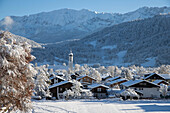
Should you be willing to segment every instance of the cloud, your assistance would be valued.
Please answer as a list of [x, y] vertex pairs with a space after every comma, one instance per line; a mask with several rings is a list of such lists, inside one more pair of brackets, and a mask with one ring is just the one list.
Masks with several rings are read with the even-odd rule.
[[12, 24], [14, 23], [13, 19], [9, 16], [5, 17], [3, 22], [1, 23], [6, 26], [6, 30], [11, 28]]
[[7, 26], [13, 24], [13, 19], [11, 17], [7, 16], [7, 18], [6, 16], [3, 22], [3, 24]]

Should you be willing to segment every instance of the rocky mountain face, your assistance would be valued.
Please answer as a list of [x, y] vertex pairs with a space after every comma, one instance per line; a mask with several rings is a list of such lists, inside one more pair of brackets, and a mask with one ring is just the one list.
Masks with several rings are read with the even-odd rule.
[[73, 39], [79, 39], [84, 37], [97, 31], [99, 31], [104, 28], [107, 27], [125, 22], [153, 17], [153, 16], [170, 12], [170, 7], [161, 7], [163, 8], [154, 7], [150, 8], [146, 7], [142, 7], [135, 11], [123, 14], [113, 13], [99, 13], [94, 11], [90, 11], [85, 9], [80, 10], [66, 9], [57, 10], [49, 12], [44, 12], [27, 16], [21, 16], [23, 17], [15, 16], [10, 16], [5, 18], [0, 21], [0, 29], [5, 30], [7, 30], [17, 35], [23, 36], [40, 43], [51, 43], [68, 40]]
[[77, 40], [70, 41], [66, 41], [54, 44], [47, 44], [44, 49], [34, 49], [33, 53], [37, 58], [36, 62], [47, 62], [52, 64], [57, 63], [63, 63], [68, 61], [68, 55], [71, 48], [74, 54], [74, 63], [84, 64], [90, 64], [99, 63], [103, 65], [113, 65], [126, 66], [136, 64], [134, 65], [151, 66], [156, 66], [164, 64], [170, 64], [170, 14], [165, 14], [167, 15], [161, 14], [163, 15], [158, 15], [151, 18], [146, 19], [142, 19], [123, 23], [111, 26], [87, 36], [81, 39]]

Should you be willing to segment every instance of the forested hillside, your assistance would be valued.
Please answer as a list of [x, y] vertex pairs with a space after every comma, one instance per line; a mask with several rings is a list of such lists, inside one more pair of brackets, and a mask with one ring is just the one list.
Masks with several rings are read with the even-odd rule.
[[37, 58], [36, 62], [44, 62], [44, 59], [52, 64], [56, 62], [61, 62], [59, 63], [67, 62], [70, 49], [72, 49], [74, 56], [74, 62], [80, 64], [89, 63], [91, 64], [96, 63], [100, 63], [104, 65], [130, 65], [132, 64], [148, 66], [156, 66], [164, 64], [170, 64], [170, 14], [166, 15], [159, 15], [152, 18], [141, 20], [132, 21], [123, 23], [109, 27], [85, 37], [79, 40], [69, 41], [53, 44], [46, 45], [44, 49], [34, 49], [33, 53]]

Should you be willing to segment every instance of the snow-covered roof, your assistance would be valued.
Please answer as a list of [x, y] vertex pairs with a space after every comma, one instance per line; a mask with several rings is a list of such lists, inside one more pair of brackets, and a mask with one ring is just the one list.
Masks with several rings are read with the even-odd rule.
[[157, 80], [153, 81], [153, 83], [157, 84], [163, 81], [164, 80]]
[[105, 74], [101, 75], [101, 78], [104, 79], [108, 77], [110, 77], [110, 75], [108, 74]]
[[113, 81], [113, 80], [121, 78], [120, 76], [118, 76], [111, 78], [107, 79], [107, 81]]
[[110, 88], [106, 90], [108, 91], [107, 92], [111, 94], [115, 94], [120, 92], [122, 90], [120, 89], [114, 88]]
[[149, 76], [144, 77], [144, 79], [146, 79], [150, 77], [156, 73], [150, 73], [149, 75], [147, 74]]
[[157, 84], [163, 81], [167, 83], [168, 84], [166, 81], [162, 80], [156, 80], [152, 82], [156, 84]]
[[49, 78], [51, 80], [57, 78], [62, 79], [60, 80], [65, 80], [65, 79], [59, 76], [56, 75]]
[[91, 90], [87, 89], [81, 89], [81, 92], [89, 92]]
[[58, 73], [56, 74], [58, 75], [64, 75], [64, 73], [60, 72]]
[[74, 83], [71, 81], [61, 81], [63, 82], [56, 83], [50, 86], [49, 85], [49, 89], [62, 85], [68, 83]]
[[84, 75], [80, 76], [76, 79], [79, 80], [82, 78], [87, 76], [88, 77], [95, 80], [96, 79], [92, 77], [87, 75]]
[[104, 87], [108, 89], [109, 89], [109, 87], [105, 85], [101, 84], [91, 84], [93, 85], [88, 85], [88, 88], [92, 89], [97, 87], [101, 87], [99, 86]]
[[121, 84], [127, 87], [130, 87], [131, 86], [139, 83], [144, 81], [159, 87], [160, 86], [156, 84], [145, 80], [132, 80], [128, 81]]
[[160, 76], [167, 80], [170, 79], [170, 74], [159, 74]]
[[118, 79], [107, 83], [108, 85], [117, 83], [123, 81], [127, 80], [123, 78], [124, 79]]
[[130, 86], [141, 82], [144, 80], [132, 80], [128, 81], [121, 84], [128, 87]]
[[148, 76], [144, 77], [145, 80], [154, 75], [155, 74], [165, 79], [164, 77], [159, 74], [153, 73], [149, 74]]

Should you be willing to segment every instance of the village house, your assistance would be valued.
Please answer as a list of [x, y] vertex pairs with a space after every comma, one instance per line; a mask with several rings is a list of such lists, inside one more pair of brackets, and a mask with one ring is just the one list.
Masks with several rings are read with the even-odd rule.
[[163, 80], [156, 80], [152, 82], [158, 85], [162, 84], [169, 85], [168, 82], [167, 82]]
[[84, 76], [80, 76], [77, 78], [77, 82], [78, 80], [84, 87], [88, 87], [86, 86], [90, 84], [96, 83], [96, 80], [94, 78], [87, 75], [82, 75]]
[[73, 74], [71, 76], [72, 79], [76, 80], [78, 76], [79, 75]]
[[150, 73], [152, 74], [145, 74], [144, 76], [144, 80], [148, 80], [148, 81], [152, 82], [156, 80], [165, 80], [164, 77], [160, 76], [161, 75], [154, 73]]
[[160, 98], [160, 94], [159, 90], [160, 86], [154, 83], [144, 80], [132, 80], [125, 82], [121, 84], [123, 89], [127, 89], [129, 88], [134, 89], [134, 90], [142, 93], [142, 95], [143, 93], [142, 98]]
[[158, 75], [162, 76], [165, 80], [166, 81], [170, 84], [170, 74], [160, 74]]
[[109, 89], [109, 87], [102, 84], [91, 84], [93, 85], [88, 85], [88, 87], [91, 91], [92, 92], [94, 97], [102, 99], [100, 98], [106, 98], [108, 94], [107, 93], [107, 89]]
[[101, 76], [102, 80], [102, 81], [106, 81], [108, 79], [113, 77], [108, 74], [105, 75], [103, 75]]
[[57, 73], [56, 75], [62, 77], [64, 76], [64, 74], [60, 72], [61, 73]]
[[51, 80], [51, 85], [57, 83], [64, 81], [65, 81], [65, 79], [57, 75], [53, 75], [52, 77], [51, 75], [49, 79]]
[[119, 76], [115, 76], [117, 77], [113, 77], [106, 80], [106, 82], [108, 82], [116, 80], [122, 78]]
[[123, 78], [121, 79], [116, 79], [116, 80], [105, 83], [105, 85], [110, 86], [108, 87], [113, 88], [114, 87], [115, 88], [119, 88], [119, 86], [120, 84], [128, 81], [128, 80]]
[[61, 82], [52, 84], [54, 85], [49, 86], [49, 89], [52, 95], [52, 97], [56, 97], [54, 98], [59, 99], [65, 98], [63, 96], [63, 92], [67, 90], [71, 89], [71, 88], [73, 85], [74, 84], [70, 81], [63, 81]]

